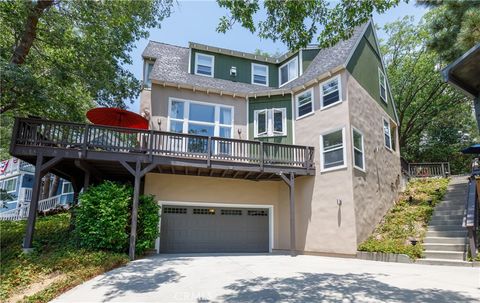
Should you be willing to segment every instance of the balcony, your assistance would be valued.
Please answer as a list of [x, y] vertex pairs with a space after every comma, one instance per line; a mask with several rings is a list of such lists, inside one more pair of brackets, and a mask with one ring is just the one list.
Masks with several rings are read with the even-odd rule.
[[14, 127], [10, 151], [13, 156], [34, 164], [38, 154], [47, 159], [58, 159], [52, 167], [52, 172], [68, 179], [82, 178], [87, 165], [96, 175], [111, 179], [123, 179], [131, 175], [129, 169], [120, 164], [139, 162], [142, 170], [148, 166], [151, 172], [248, 179], [253, 180], [278, 180], [280, 173], [290, 173], [296, 175], [314, 175], [314, 147], [258, 142], [260, 141], [243, 140], [146, 130], [142, 130], [27, 118], [17, 118]]

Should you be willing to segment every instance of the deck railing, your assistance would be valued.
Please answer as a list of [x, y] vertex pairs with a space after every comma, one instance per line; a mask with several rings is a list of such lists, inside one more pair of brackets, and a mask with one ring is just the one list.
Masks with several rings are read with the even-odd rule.
[[314, 168], [314, 147], [270, 143], [248, 140], [244, 140], [188, 134], [104, 126], [27, 118], [17, 118], [13, 144], [17, 146], [31, 146], [76, 149], [84, 151], [102, 151], [126, 153], [141, 153], [153, 156], [165, 156], [186, 158], [203, 159], [208, 162], [217, 161], [238, 162], [256, 164], [260, 166], [269, 165], [296, 167], [309, 169]]
[[450, 173], [450, 166], [448, 162], [434, 162], [430, 163], [408, 163], [408, 172], [411, 177], [447, 177]]

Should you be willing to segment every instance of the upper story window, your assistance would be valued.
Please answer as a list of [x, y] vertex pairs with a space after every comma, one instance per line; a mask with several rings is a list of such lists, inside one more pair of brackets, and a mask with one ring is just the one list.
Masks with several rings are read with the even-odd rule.
[[387, 103], [386, 78], [385, 74], [384, 74], [380, 68], [378, 69], [379, 77], [379, 82], [380, 94], [380, 98], [386, 103]]
[[286, 119], [286, 108], [273, 108], [269, 109], [255, 110], [254, 113], [254, 137], [258, 137], [267, 136], [269, 137], [274, 136], [284, 136], [287, 134]]
[[231, 138], [233, 133], [233, 108], [214, 104], [176, 99], [171, 99], [169, 105], [169, 131], [173, 132], [193, 134], [207, 136], [214, 136], [226, 138]]
[[206, 76], [213, 77], [214, 73], [214, 57], [215, 56], [198, 53], [196, 53], [195, 58], [195, 74], [200, 75]]
[[338, 103], [342, 102], [341, 93], [341, 79], [339, 74], [337, 76], [320, 84], [320, 101], [321, 109], [325, 109]]
[[281, 86], [297, 78], [298, 76], [298, 59], [297, 57], [293, 58], [293, 59], [281, 66], [280, 66], [279, 70], [280, 86]]
[[300, 118], [307, 115], [311, 113], [313, 113], [314, 108], [313, 107], [313, 88], [300, 94], [296, 96], [296, 102], [297, 118]]
[[267, 65], [263, 65], [252, 63], [252, 84], [256, 84], [266, 86], [268, 86], [269, 77], [268, 74], [268, 67]]
[[389, 148], [387, 149], [392, 149], [391, 134], [390, 121], [387, 119], [383, 118], [383, 123], [384, 141], [385, 147]]
[[353, 127], [352, 131], [353, 147], [353, 151], [354, 167], [363, 171], [365, 170], [364, 149], [364, 143], [363, 134], [359, 131]]
[[150, 78], [151, 74], [154, 64], [153, 62], [146, 61], [144, 65], [144, 78], [143, 85], [144, 83], [144, 88], [151, 88], [151, 86], [152, 82]]
[[320, 143], [321, 165], [321, 171], [327, 171], [335, 169], [342, 168], [346, 166], [345, 157], [346, 159], [345, 146], [345, 127], [325, 134], [320, 136]]
[[11, 179], [4, 180], [2, 185], [4, 190], [7, 192], [15, 192], [17, 188], [17, 177], [13, 177], [15, 178], [9, 178]]

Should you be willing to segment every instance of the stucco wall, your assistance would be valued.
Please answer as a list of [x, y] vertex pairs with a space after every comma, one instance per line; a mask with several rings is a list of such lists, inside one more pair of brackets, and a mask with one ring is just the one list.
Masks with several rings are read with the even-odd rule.
[[[152, 84], [151, 97], [149, 99], [147, 93], [142, 93], [141, 100], [141, 111], [145, 108], [149, 108], [151, 113], [151, 118], [153, 129], [167, 131], [168, 110], [169, 98], [173, 97], [187, 100], [204, 102], [214, 104], [220, 104], [234, 107], [234, 138], [243, 139], [247, 139], [247, 106], [245, 98], [234, 98], [230, 96], [215, 94], [211, 93], [207, 94], [204, 92], [193, 92], [192, 90], [184, 89], [180, 89], [169, 87], [164, 87], [155, 83]], [[151, 99], [151, 104], [147, 101]]]
[[166, 201], [181, 202], [200, 202], [234, 204], [250, 204], [273, 205], [274, 213], [274, 244], [273, 249], [289, 249], [289, 210], [288, 201], [279, 200], [279, 189], [288, 187], [281, 181], [263, 181], [259, 182], [253, 181], [209, 177], [187, 176], [149, 173], [145, 176], [144, 194], [153, 194], [158, 201], [162, 201], [167, 205]]
[[[298, 194], [296, 211], [297, 225], [297, 249], [309, 252], [352, 254], [356, 253], [356, 239], [354, 205], [353, 201], [351, 153], [347, 152], [351, 149], [348, 133], [349, 127], [348, 102], [345, 87], [345, 73], [341, 74], [342, 80], [343, 102], [327, 109], [320, 111], [319, 84], [314, 85], [314, 114], [297, 120], [295, 126], [295, 144], [315, 147], [315, 157], [316, 175], [312, 177], [305, 177], [297, 178], [297, 190]], [[346, 131], [347, 167], [334, 171], [320, 172], [320, 135], [345, 126]], [[283, 199], [288, 199], [288, 189], [281, 195]], [[342, 200], [342, 206], [337, 205], [337, 199]]]
[[[388, 150], [384, 145], [383, 121], [382, 117], [389, 118], [379, 105], [352, 76], [348, 76], [348, 88], [350, 116], [351, 125], [361, 131], [364, 135], [365, 157], [365, 173], [355, 168], [353, 171], [353, 193], [355, 206], [357, 242], [360, 243], [367, 238], [388, 210], [393, 204], [398, 195], [400, 188], [400, 161], [399, 150], [395, 151]], [[394, 137], [398, 140], [398, 135]], [[398, 141], [394, 146], [398, 146]]]

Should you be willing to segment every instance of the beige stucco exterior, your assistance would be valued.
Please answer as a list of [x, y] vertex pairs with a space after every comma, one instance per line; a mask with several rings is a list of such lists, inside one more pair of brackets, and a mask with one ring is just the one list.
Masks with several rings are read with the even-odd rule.
[[[315, 176], [298, 177], [295, 181], [296, 239], [295, 249], [300, 252], [311, 253], [355, 254], [359, 243], [367, 237], [397, 197], [400, 171], [399, 151], [391, 151], [384, 148], [382, 117], [389, 118], [378, 104], [356, 81], [345, 69], [332, 76], [341, 76], [342, 102], [325, 109], [320, 109], [320, 82], [304, 89], [313, 89], [315, 113], [294, 121], [294, 144], [315, 147]], [[290, 249], [290, 226], [289, 195], [288, 188], [283, 181], [265, 181], [257, 182], [233, 179], [159, 174], [148, 174], [145, 179], [145, 193], [154, 194], [160, 202], [188, 202], [272, 205], [274, 210], [274, 241], [273, 249]], [[245, 99], [154, 85], [150, 94], [151, 106], [148, 101], [148, 94], [142, 95], [142, 109], [149, 108], [156, 129], [166, 130], [169, 97], [233, 106], [234, 110], [234, 132], [236, 138], [247, 138], [247, 107]], [[345, 167], [329, 171], [321, 171], [320, 139], [321, 135], [337, 129], [344, 129]], [[352, 126], [360, 130], [364, 135], [366, 171], [363, 172], [353, 167], [352, 148]], [[295, 104], [295, 95], [292, 100]]]

